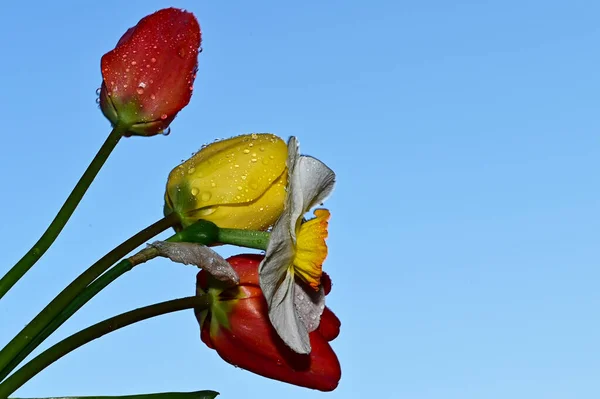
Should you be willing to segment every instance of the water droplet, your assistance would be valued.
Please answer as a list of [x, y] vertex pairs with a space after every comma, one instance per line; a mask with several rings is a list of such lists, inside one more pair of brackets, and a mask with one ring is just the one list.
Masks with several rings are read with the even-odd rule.
[[100, 99], [98, 96], [95, 101], [96, 101], [97, 104], [100, 104]]
[[195, 187], [191, 189], [191, 194], [194, 196], [198, 195], [199, 191], [199, 189]]
[[195, 168], [194, 167], [190, 167], [188, 170], [188, 174], [193, 174], [195, 172]]
[[258, 211], [263, 211], [264, 209], [264, 207], [262, 207], [258, 209], [260, 210]]
[[267, 159], [263, 159], [262, 163], [265, 165], [268, 165], [269, 164], [269, 160]]
[[179, 47], [178, 53], [179, 57], [184, 58], [187, 54], [187, 49], [186, 51], [185, 47], [181, 47], [180, 49]]
[[211, 183], [211, 187], [216, 187], [216, 183], [212, 182]]
[[272, 155], [269, 156], [270, 159], [274, 159], [275, 157]]
[[253, 147], [254, 144], [252, 143], [247, 144], [250, 146], [248, 147]]
[[135, 65], [138, 63], [136, 61], [132, 61], [131, 64], [131, 65]]
[[153, 101], [156, 97], [153, 93], [150, 97]]
[[252, 158], [251, 161], [252, 162], [254, 163], [258, 161], [257, 160], [256, 158]]
[[144, 93], [144, 89], [142, 87], [138, 87], [136, 90], [136, 92], [140, 95], [142, 95]]
[[101, 92], [101, 88], [97, 88], [95, 92], [97, 96], [98, 95], [99, 96]]
[[258, 139], [258, 134], [254, 133], [252, 133], [251, 136], [252, 139], [254, 140]]
[[201, 197], [201, 201], [207, 202], [206, 201], [210, 200], [211, 196], [211, 193], [207, 192], [203, 192], [205, 193], [202, 193]]
[[258, 188], [258, 184], [256, 183], [251, 183], [250, 187], [255, 190]]
[[265, 149], [264, 147], [260, 147], [260, 150], [261, 152], [266, 150]]
[[167, 119], [168, 115], [166, 114], [162, 114], [160, 118], [163, 120]]
[[237, 188], [240, 192], [243, 188], [242, 186], [237, 186]]
[[168, 127], [162, 131], [162, 135], [164, 136], [168, 136], [171, 132], [171, 128], [169, 127]]
[[235, 164], [234, 166], [235, 168], [239, 168], [239, 164]]
[[247, 154], [251, 151], [248, 149], [244, 149], [243, 152], [245, 154]]

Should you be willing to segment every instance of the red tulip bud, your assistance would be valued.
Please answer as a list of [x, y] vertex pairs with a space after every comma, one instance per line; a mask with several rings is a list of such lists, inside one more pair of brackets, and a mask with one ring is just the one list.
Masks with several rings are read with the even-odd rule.
[[338, 336], [340, 325], [339, 319], [326, 307], [319, 328], [309, 334], [312, 351], [305, 355], [293, 352], [280, 338], [270, 322], [267, 304], [259, 285], [258, 266], [264, 256], [256, 255], [239, 255], [227, 259], [240, 278], [239, 285], [233, 286], [220, 283], [202, 270], [197, 277], [197, 290], [199, 294], [206, 293], [212, 297], [211, 308], [205, 311], [199, 311], [196, 315], [201, 326], [201, 339], [210, 348], [215, 350], [228, 363], [266, 377], [300, 386], [326, 391], [335, 390], [341, 376], [340, 364], [328, 341]]
[[197, 57], [201, 41], [201, 34], [199, 24], [192, 13], [173, 8], [167, 8], [145, 17], [134, 27], [129, 29], [120, 39], [115, 49], [104, 55], [101, 61], [101, 68], [103, 79], [100, 95], [100, 104], [102, 111], [113, 125], [122, 124], [130, 127], [127, 135], [135, 135], [150, 136], [165, 131], [180, 110], [190, 102], [197, 69]]

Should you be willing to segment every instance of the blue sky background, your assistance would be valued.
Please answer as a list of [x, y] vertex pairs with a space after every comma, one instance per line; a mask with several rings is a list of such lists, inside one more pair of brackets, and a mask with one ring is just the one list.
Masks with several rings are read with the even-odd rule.
[[[20, 1], [4, 3], [0, 28], [0, 108], [3, 121], [0, 167], [2, 181], [0, 237], [1, 271], [9, 269], [41, 234], [108, 133], [109, 125], [95, 105], [95, 90], [100, 84], [100, 56], [114, 47], [121, 34], [146, 14], [171, 5], [194, 11], [203, 29], [203, 46], [193, 100], [173, 123], [171, 136], [123, 140], [109, 160], [55, 246], [0, 305], [0, 344], [8, 341], [65, 285], [112, 247], [160, 217], [167, 173], [207, 141], [248, 132], [268, 132], [300, 138], [302, 152], [321, 158], [338, 173], [338, 186], [327, 206], [331, 209], [330, 255], [324, 267], [335, 283], [327, 303], [343, 321], [341, 336], [332, 343], [344, 368], [340, 387], [329, 395], [272, 381], [228, 365], [201, 343], [193, 312], [180, 312], [126, 328], [80, 349], [46, 369], [17, 393], [21, 396], [126, 394], [215, 388], [223, 397], [308, 398], [591, 398], [600, 396], [600, 278], [598, 234], [600, 226], [600, 118], [599, 2], [595, 1], [508, 0], [498, 1], [225, 1]], [[53, 342], [99, 320], [142, 305], [193, 294], [196, 270], [157, 259], [128, 274], [98, 296], [48, 341]]]

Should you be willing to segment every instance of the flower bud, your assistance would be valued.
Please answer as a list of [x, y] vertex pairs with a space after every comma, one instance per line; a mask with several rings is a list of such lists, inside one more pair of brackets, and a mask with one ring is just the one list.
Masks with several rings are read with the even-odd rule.
[[145, 17], [134, 27], [129, 29], [118, 42], [116, 48], [103, 56], [101, 62], [103, 81], [100, 93], [100, 106], [104, 115], [115, 125], [119, 123], [130, 127], [126, 135], [136, 135], [149, 136], [164, 132], [181, 109], [189, 103], [197, 70], [197, 57], [201, 41], [200, 27], [194, 15], [188, 12], [173, 8], [167, 8]]
[[165, 215], [174, 212], [180, 217], [182, 227], [186, 227], [199, 219], [211, 221], [221, 228], [232, 228], [258, 230], [265, 230], [274, 223], [283, 211], [287, 178], [286, 168], [287, 148], [285, 142], [275, 135], [254, 133], [216, 142], [204, 147], [191, 158], [177, 167], [170, 173], [167, 184], [165, 198]]

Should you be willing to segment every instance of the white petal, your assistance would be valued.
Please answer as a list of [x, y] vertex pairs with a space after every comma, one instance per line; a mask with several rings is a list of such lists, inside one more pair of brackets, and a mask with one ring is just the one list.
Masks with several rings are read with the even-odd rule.
[[271, 303], [275, 294], [288, 272], [289, 267], [293, 261], [294, 253], [292, 241], [285, 223], [278, 223], [273, 228], [266, 251], [265, 257], [260, 264], [258, 269], [260, 286], [269, 306]]
[[175, 243], [163, 241], [157, 241], [149, 245], [159, 251], [159, 255], [168, 258], [177, 263], [182, 263], [187, 265], [192, 264], [205, 270], [219, 280], [231, 282], [235, 284], [239, 284], [239, 276], [228, 262], [218, 254], [210, 248], [200, 244], [182, 242], [180, 243]]
[[[296, 228], [298, 221], [306, 211], [304, 208], [304, 204], [302, 192], [303, 188], [300, 174], [297, 172], [301, 156], [298, 155], [299, 147], [299, 143], [293, 135], [288, 142], [288, 157], [287, 161], [288, 171], [288, 183], [285, 207], [281, 219], [288, 217], [285, 221], [289, 230], [293, 246], [296, 242]], [[284, 223], [283, 219], [280, 223]]]
[[293, 274], [287, 274], [283, 282], [279, 286], [274, 296], [269, 308], [269, 317], [271, 322], [278, 334], [287, 345], [294, 351], [301, 354], [306, 354], [310, 353], [311, 349], [309, 336], [307, 328], [299, 318], [295, 310], [295, 297], [294, 293], [295, 289], [295, 284]]
[[307, 212], [312, 208], [323, 202], [332, 192], [335, 184], [335, 173], [329, 167], [319, 160], [315, 158], [307, 156], [301, 156], [296, 167], [295, 173], [299, 175], [302, 190], [303, 214]]
[[279, 336], [294, 352], [306, 354], [311, 352], [309, 333], [318, 327], [324, 307], [324, 295], [322, 287], [318, 292], [307, 292], [294, 281], [294, 275], [290, 271], [295, 253], [296, 237], [296, 227], [301, 221], [304, 214], [314, 206], [322, 202], [332, 192], [335, 180], [335, 173], [323, 163], [315, 158], [298, 155], [298, 141], [292, 136], [288, 142], [288, 182], [286, 202], [283, 213], [274, 225], [264, 259], [259, 266], [260, 285], [269, 307], [269, 317]]
[[303, 323], [309, 333], [317, 329], [320, 323], [320, 319], [325, 307], [325, 296], [323, 287], [320, 287], [318, 291], [316, 291], [304, 284], [298, 284], [296, 281], [294, 290], [295, 296], [294, 304], [299, 318]]
[[[269, 306], [277, 289], [284, 279], [285, 275], [292, 264], [294, 255], [295, 235], [295, 221], [291, 221], [291, 211], [294, 206], [293, 192], [291, 183], [298, 157], [298, 144], [296, 138], [292, 136], [288, 142], [288, 157], [287, 161], [289, 178], [288, 189], [284, 210], [272, 230], [267, 248], [265, 257], [259, 266], [259, 276], [261, 288]], [[296, 198], [300, 201], [300, 207], [302, 198], [301, 195]]]

